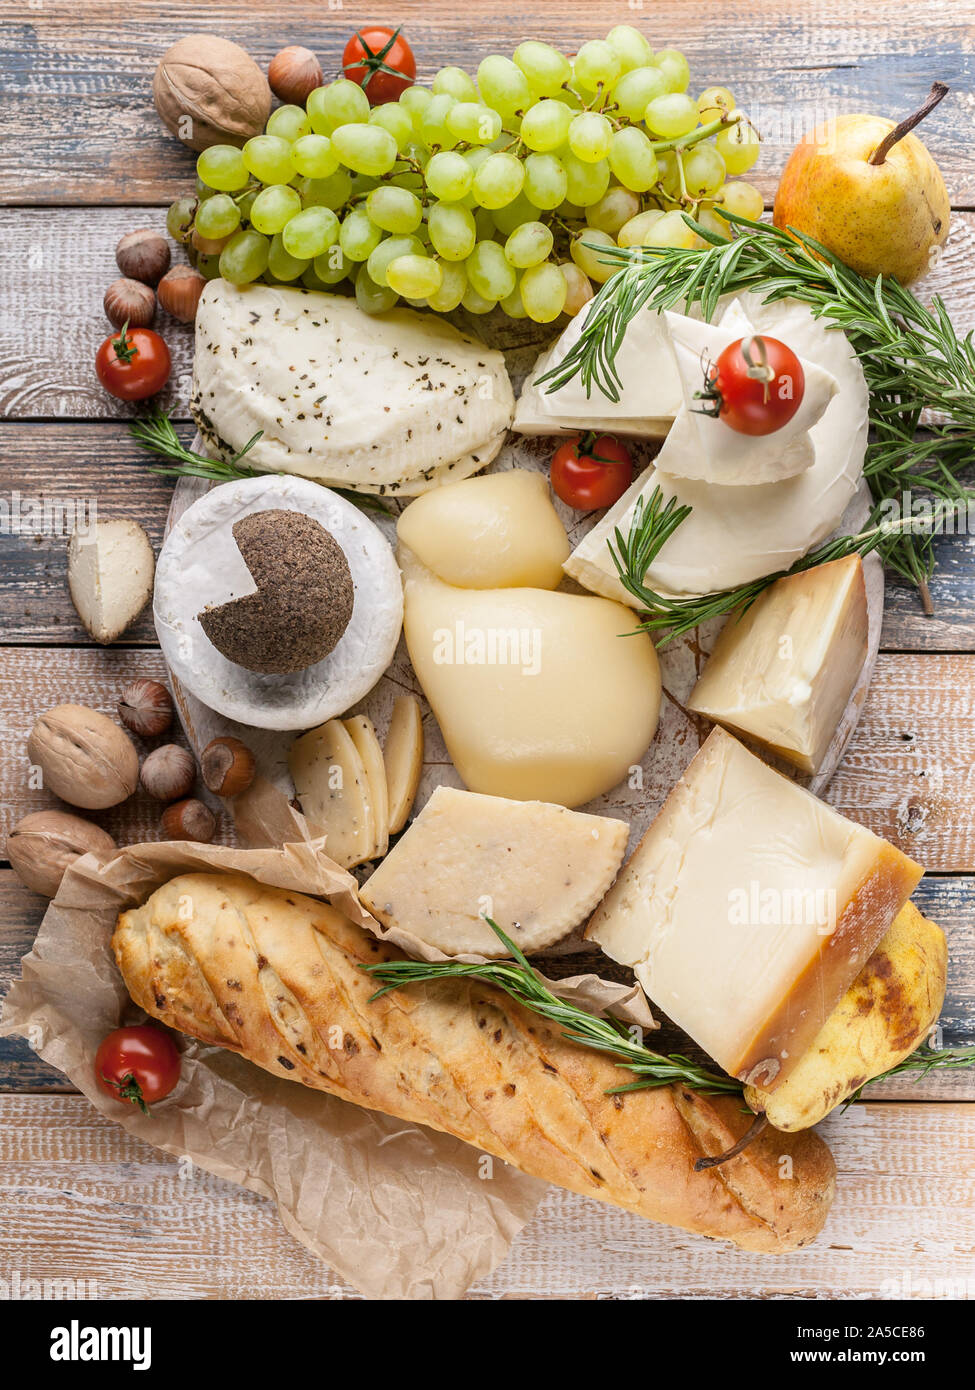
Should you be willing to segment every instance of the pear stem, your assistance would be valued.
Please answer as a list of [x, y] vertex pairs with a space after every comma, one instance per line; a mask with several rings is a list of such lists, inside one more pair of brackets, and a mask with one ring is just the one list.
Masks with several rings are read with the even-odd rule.
[[919, 108], [892, 129], [873, 153], [868, 163], [875, 166], [883, 165], [891, 148], [920, 123], [943, 99], [949, 92], [948, 85], [937, 80], [932, 85], [929, 95]]

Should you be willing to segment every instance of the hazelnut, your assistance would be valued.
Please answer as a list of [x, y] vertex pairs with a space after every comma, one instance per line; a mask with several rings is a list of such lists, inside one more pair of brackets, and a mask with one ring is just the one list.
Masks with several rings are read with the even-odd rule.
[[268, 78], [271, 89], [282, 102], [304, 106], [311, 91], [322, 85], [323, 75], [321, 66], [315, 54], [309, 49], [299, 46], [290, 46], [278, 52], [271, 61], [268, 70]]
[[196, 767], [192, 755], [184, 748], [175, 744], [165, 744], [151, 751], [143, 762], [140, 776], [143, 787], [152, 796], [162, 801], [170, 802], [185, 798], [192, 788], [196, 777]]
[[87, 809], [102, 809], [119, 804], [134, 792], [139, 779], [139, 761], [136, 749], [126, 733], [103, 714], [84, 706], [66, 704], [48, 711], [38, 719], [28, 739], [27, 750], [30, 761], [40, 767], [45, 787], [68, 803]]
[[216, 818], [211, 810], [203, 803], [196, 799], [186, 799], [174, 803], [167, 807], [162, 817], [162, 829], [168, 839], [197, 841], [207, 843], [212, 840], [216, 827]]
[[123, 276], [154, 286], [170, 267], [171, 255], [169, 244], [162, 235], [150, 229], [142, 228], [123, 236], [116, 246], [116, 260]]
[[211, 791], [223, 797], [232, 797], [246, 790], [253, 781], [256, 766], [254, 754], [242, 741], [233, 736], [213, 738], [203, 751], [201, 758], [201, 769], [204, 782]]
[[157, 287], [158, 299], [164, 310], [182, 322], [190, 322], [194, 321], [202, 292], [206, 284], [204, 277], [191, 267], [181, 265], [172, 268], [162, 279]]
[[102, 860], [110, 858], [116, 849], [114, 841], [104, 830], [81, 817], [58, 811], [44, 811], [27, 815], [12, 829], [7, 839], [6, 852], [13, 871], [27, 887], [47, 897], [55, 897], [66, 869], [81, 856], [90, 852]]
[[173, 705], [168, 690], [160, 682], [138, 677], [125, 687], [117, 704], [118, 713], [122, 723], [134, 733], [143, 737], [156, 736], [170, 727], [173, 715]]
[[151, 288], [135, 279], [121, 278], [114, 280], [105, 292], [103, 306], [107, 317], [117, 329], [127, 323], [131, 327], [145, 327], [153, 321], [156, 309], [156, 296]]

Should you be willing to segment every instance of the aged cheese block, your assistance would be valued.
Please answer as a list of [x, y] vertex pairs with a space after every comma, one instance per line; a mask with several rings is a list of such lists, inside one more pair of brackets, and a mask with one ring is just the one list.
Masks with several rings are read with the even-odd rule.
[[447, 954], [477, 953], [496, 958], [506, 953], [484, 918], [489, 916], [526, 952], [548, 947], [584, 920], [614, 878], [624, 855], [629, 832], [627, 822], [567, 810], [561, 806], [534, 801], [518, 802], [441, 786], [360, 892], [362, 902], [384, 926], [402, 928]]
[[739, 618], [732, 614], [721, 634], [687, 705], [691, 710], [757, 740], [805, 772], [818, 771], [857, 680], [867, 652], [868, 616], [861, 557], [850, 556], [777, 580]]
[[614, 959], [633, 968], [649, 997], [729, 1073], [770, 1091], [790, 1074], [921, 878], [921, 868], [888, 843], [850, 821], [763, 763], [724, 730], [716, 727], [689, 766], [590, 923], [587, 934]]
[[373, 857], [376, 847], [376, 820], [365, 767], [348, 730], [340, 720], [334, 719], [298, 738], [289, 752], [289, 765], [301, 809], [306, 818], [326, 831], [326, 854], [343, 867], [352, 867]]

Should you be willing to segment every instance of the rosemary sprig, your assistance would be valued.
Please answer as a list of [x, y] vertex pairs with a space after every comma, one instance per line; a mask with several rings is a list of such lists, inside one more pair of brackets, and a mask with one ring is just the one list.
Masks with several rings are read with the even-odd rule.
[[906, 1073], [920, 1073], [922, 1078], [935, 1070], [969, 1068], [975, 1065], [975, 1046], [940, 1049], [933, 1048], [927, 1041], [901, 1062], [888, 1070], [872, 1078], [847, 1098], [843, 1105], [843, 1110], [860, 1098], [864, 1088]]

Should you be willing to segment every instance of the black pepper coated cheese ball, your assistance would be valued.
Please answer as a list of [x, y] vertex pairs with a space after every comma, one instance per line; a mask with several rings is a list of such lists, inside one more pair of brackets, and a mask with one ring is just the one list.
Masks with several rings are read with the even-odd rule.
[[347, 628], [353, 612], [354, 588], [347, 558], [333, 536], [314, 519], [298, 511], [274, 509], [249, 514], [233, 525], [233, 536], [257, 587], [257, 592], [199, 612], [199, 620], [207, 637], [226, 659], [257, 673], [268, 674], [294, 673], [321, 661], [334, 649]]

